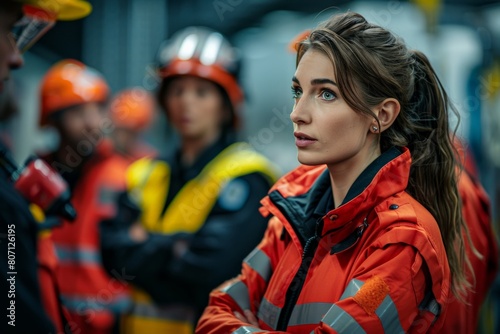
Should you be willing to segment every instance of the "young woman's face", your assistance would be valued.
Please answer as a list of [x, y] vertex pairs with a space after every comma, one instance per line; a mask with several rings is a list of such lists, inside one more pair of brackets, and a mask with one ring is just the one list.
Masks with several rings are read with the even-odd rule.
[[295, 104], [290, 117], [294, 124], [294, 133], [296, 145], [298, 149], [298, 159], [302, 164], [311, 165], [326, 164], [330, 166], [357, 160], [362, 156], [368, 147], [367, 138], [371, 121], [368, 117], [351, 109], [339, 93], [333, 65], [328, 57], [320, 51], [310, 50], [304, 54], [299, 63], [292, 81], [292, 90], [295, 100]]
[[182, 76], [172, 80], [166, 89], [164, 96], [164, 100], [168, 115], [170, 121], [179, 133], [182, 139], [187, 140], [203, 140], [210, 141], [216, 139], [220, 133], [226, 112], [223, 105], [223, 98], [217, 86], [210, 81], [192, 76]]

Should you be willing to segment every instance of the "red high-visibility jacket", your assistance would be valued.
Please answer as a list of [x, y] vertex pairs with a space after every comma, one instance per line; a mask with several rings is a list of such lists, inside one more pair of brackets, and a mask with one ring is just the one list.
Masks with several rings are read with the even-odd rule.
[[[312, 167], [301, 166], [278, 181], [264, 200], [262, 212], [273, 214], [263, 241], [244, 261], [241, 275], [212, 292], [210, 302], [198, 324], [197, 333], [343, 333], [438, 333], [442, 325], [450, 293], [450, 272], [438, 225], [430, 213], [406, 192], [411, 162], [410, 150], [392, 148], [375, 160], [355, 181], [342, 204], [333, 210], [329, 172], [324, 166]], [[240, 321], [233, 315], [234, 310], [240, 312], [250, 309], [258, 318], [259, 328]]]
[[476, 333], [477, 329], [479, 312], [483, 302], [496, 276], [498, 268], [498, 247], [494, 230], [493, 229], [489, 198], [484, 189], [471, 177], [465, 169], [460, 173], [458, 186], [460, 195], [462, 202], [462, 213], [470, 232], [471, 240], [477, 251], [481, 254], [482, 258], [475, 255], [472, 251], [470, 245], [466, 244], [466, 255], [470, 260], [475, 276], [475, 282], [470, 272], [467, 273], [468, 280], [474, 284], [473, 290], [465, 295], [465, 302], [460, 302], [455, 299], [449, 304], [449, 311], [443, 327], [442, 333], [459, 334], [464, 333]]
[[38, 270], [38, 275], [41, 291], [41, 297], [45, 311], [52, 321], [58, 333], [70, 333], [71, 329], [74, 325], [71, 321], [69, 315], [60, 302], [59, 293], [59, 289], [57, 285], [56, 273], [57, 269], [57, 258], [50, 235], [50, 231], [46, 231], [41, 234], [38, 239], [37, 250], [37, 258], [39, 263]]
[[102, 266], [100, 252], [99, 222], [115, 215], [115, 194], [125, 189], [125, 174], [128, 162], [113, 152], [108, 143], [103, 143], [94, 157], [84, 165], [78, 180], [72, 191], [72, 203], [78, 213], [75, 222], [65, 222], [59, 227], [53, 229], [52, 236], [58, 259], [58, 266], [57, 277], [60, 288], [62, 302], [70, 314], [76, 331], [83, 333], [110, 333], [115, 323], [115, 314], [125, 310], [130, 306], [129, 287], [119, 280], [127, 273], [123, 273], [121, 268], [116, 268], [116, 277], [110, 276]]

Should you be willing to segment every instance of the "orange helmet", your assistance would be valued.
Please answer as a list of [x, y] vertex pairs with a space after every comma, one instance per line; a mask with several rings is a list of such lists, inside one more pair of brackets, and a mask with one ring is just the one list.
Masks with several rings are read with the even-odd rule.
[[191, 75], [206, 79], [216, 83], [224, 89], [228, 96], [232, 104], [233, 110], [237, 110], [243, 99], [243, 92], [238, 82], [238, 76], [240, 68], [240, 61], [237, 50], [219, 33], [213, 30], [203, 27], [189, 27], [178, 32], [160, 46], [158, 57], [159, 62], [158, 69], [158, 75], [163, 79], [175, 76], [184, 75]]
[[111, 102], [109, 110], [111, 118], [116, 126], [137, 130], [142, 130], [148, 127], [154, 117], [155, 102], [150, 93], [144, 89], [137, 87], [135, 87], [130, 89], [124, 90], [116, 95]]
[[41, 91], [41, 125], [46, 125], [50, 115], [63, 109], [85, 103], [92, 102], [105, 102], [109, 94], [109, 88], [106, 82], [100, 73], [78, 61], [69, 59], [58, 62], [51, 67], [42, 80]]
[[295, 37], [293, 39], [289, 44], [288, 47], [288, 51], [295, 53], [298, 51], [298, 47], [299, 43], [303, 41], [308, 38], [311, 32], [309, 29], [304, 31]]

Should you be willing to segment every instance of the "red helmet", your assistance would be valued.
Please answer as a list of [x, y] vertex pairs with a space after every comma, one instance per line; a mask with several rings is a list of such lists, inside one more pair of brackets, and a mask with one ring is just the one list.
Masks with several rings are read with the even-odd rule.
[[46, 125], [48, 120], [49, 115], [63, 109], [85, 103], [94, 102], [105, 102], [109, 94], [109, 88], [106, 82], [100, 73], [78, 61], [69, 59], [58, 62], [51, 67], [42, 80], [41, 91], [41, 125]]
[[149, 126], [154, 116], [155, 102], [153, 98], [149, 92], [139, 87], [134, 87], [134, 88], [123, 90], [114, 97], [109, 107], [111, 118], [116, 126], [126, 128], [137, 130], [143, 130]]
[[224, 89], [228, 96], [235, 112], [243, 101], [243, 92], [238, 82], [238, 76], [240, 68], [240, 61], [237, 50], [219, 33], [208, 28], [202, 27], [189, 27], [178, 32], [160, 46], [158, 57], [159, 62], [158, 67], [158, 75], [163, 79], [175, 76], [184, 75], [190, 75], [206, 79], [216, 83]]

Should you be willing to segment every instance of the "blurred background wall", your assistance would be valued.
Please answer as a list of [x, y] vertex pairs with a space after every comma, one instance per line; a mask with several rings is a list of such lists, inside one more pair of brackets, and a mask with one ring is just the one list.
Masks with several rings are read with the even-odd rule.
[[[244, 132], [242, 136], [258, 150], [269, 156], [286, 171], [297, 165], [296, 154], [289, 117], [292, 106], [290, 84], [295, 68], [294, 55], [288, 51], [288, 43], [304, 29], [311, 28], [334, 13], [350, 10], [360, 12], [370, 21], [389, 28], [406, 40], [410, 47], [422, 50], [430, 59], [461, 115], [458, 133], [465, 141], [475, 157], [483, 184], [492, 198], [495, 217], [498, 223], [500, 197], [500, 1], [487, 0], [346, 1], [225, 0], [90, 0], [94, 7], [93, 13], [84, 20], [57, 24], [26, 56], [26, 67], [14, 73], [12, 83], [23, 113], [7, 125], [16, 158], [21, 162], [31, 152], [50, 146], [55, 140], [52, 132], [38, 128], [38, 87], [40, 78], [52, 63], [63, 58], [76, 58], [104, 73], [114, 93], [129, 86], [141, 86], [152, 91], [156, 89], [156, 81], [152, 67], [160, 42], [185, 26], [194, 25], [209, 26], [225, 34], [240, 50], [244, 62], [241, 80], [247, 96], [244, 112]], [[159, 109], [156, 119], [145, 138], [161, 152], [168, 152], [176, 139]], [[485, 328], [493, 330], [493, 317], [485, 320]]]

